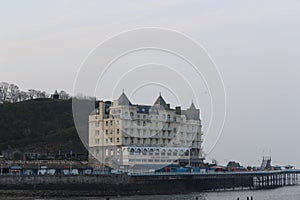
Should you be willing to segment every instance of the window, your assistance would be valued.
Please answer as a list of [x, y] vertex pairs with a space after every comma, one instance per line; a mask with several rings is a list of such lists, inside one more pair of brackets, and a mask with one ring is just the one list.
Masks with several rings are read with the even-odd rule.
[[130, 116], [133, 117], [134, 117], [134, 113], [132, 112], [130, 112]]
[[117, 130], [117, 134], [119, 134], [120, 130], [118, 128]]
[[105, 139], [106, 143], [108, 143], [108, 139], [107, 138]]
[[110, 137], [110, 142], [113, 143], [113, 139], [111, 138]]
[[171, 150], [168, 150], [167, 155], [170, 156], [171, 156], [172, 152]]
[[146, 119], [146, 115], [143, 115], [143, 119]]
[[170, 121], [170, 117], [171, 118], [169, 114], [167, 116], [167, 120]]
[[110, 121], [110, 125], [112, 126], [113, 125], [113, 121]]
[[108, 134], [108, 130], [106, 128], [106, 134]]
[[118, 144], [120, 141], [118, 137], [117, 140]]
[[146, 126], [146, 122], [144, 120], [143, 122], [143, 126]]
[[176, 122], [176, 117], [173, 117], [174, 122]]
[[156, 156], [160, 155], [159, 154], [159, 150], [156, 150], [155, 153]]
[[147, 150], [143, 150], [142, 153], [142, 155], [147, 155]]
[[106, 121], [106, 126], [108, 126], [108, 121]]
[[100, 126], [100, 122], [98, 120], [96, 123], [96, 127], [99, 127]]
[[130, 151], [130, 155], [134, 155], [134, 150], [132, 148]]
[[96, 130], [95, 133], [96, 136], [99, 136], [100, 135], [100, 131], [98, 130]]
[[95, 143], [98, 144], [100, 143], [100, 140], [99, 139], [95, 139]]
[[137, 121], [137, 125], [140, 126], [140, 121]]
[[153, 155], [153, 149], [150, 149], [149, 154], [149, 155]]
[[126, 136], [124, 139], [126, 144], [127, 142], [128, 144], [128, 138]]
[[140, 115], [137, 115], [137, 118], [140, 118]]
[[132, 137], [131, 139], [131, 144], [135, 143], [134, 142], [134, 139]]
[[173, 132], [176, 133], [177, 131], [176, 127], [175, 129], [174, 127]]

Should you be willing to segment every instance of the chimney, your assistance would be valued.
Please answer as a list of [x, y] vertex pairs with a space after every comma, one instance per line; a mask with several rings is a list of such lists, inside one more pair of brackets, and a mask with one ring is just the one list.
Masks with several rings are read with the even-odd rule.
[[182, 107], [179, 106], [175, 107], [175, 113], [181, 115], [181, 108]]

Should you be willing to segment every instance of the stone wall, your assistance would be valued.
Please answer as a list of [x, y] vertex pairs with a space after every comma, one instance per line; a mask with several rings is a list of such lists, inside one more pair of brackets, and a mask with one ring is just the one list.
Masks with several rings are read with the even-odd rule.
[[232, 188], [237, 187], [251, 187], [253, 183], [251, 177], [219, 177], [219, 178], [207, 176], [179, 176], [175, 177], [171, 176], [155, 176], [133, 177], [125, 175], [117, 175], [111, 174], [109, 175], [88, 175], [66, 176], [61, 175], [49, 176], [0, 176], [0, 190], [17, 190], [19, 194], [20, 192], [33, 194], [36, 193], [41, 193], [45, 196], [76, 196], [81, 195], [85, 196], [126, 195], [149, 194], [173, 194], [193, 192], [216, 189]]

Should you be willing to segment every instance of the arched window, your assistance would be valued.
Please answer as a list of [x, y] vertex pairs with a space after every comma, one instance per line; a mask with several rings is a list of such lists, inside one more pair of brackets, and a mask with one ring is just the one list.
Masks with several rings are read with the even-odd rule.
[[161, 152], [161, 155], [164, 156], [166, 155], [166, 150], [164, 148]]
[[179, 151], [175, 150], [174, 149], [173, 156], [177, 156], [178, 154], [178, 152]]

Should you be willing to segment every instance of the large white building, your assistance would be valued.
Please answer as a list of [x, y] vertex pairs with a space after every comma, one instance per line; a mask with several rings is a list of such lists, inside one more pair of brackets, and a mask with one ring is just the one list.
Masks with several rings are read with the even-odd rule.
[[160, 94], [153, 106], [132, 104], [123, 91], [118, 100], [112, 101], [100, 101], [99, 105], [89, 117], [89, 142], [90, 152], [89, 160], [91, 165], [97, 168], [104, 165], [119, 169], [142, 165], [160, 166], [175, 163], [182, 165], [199, 166], [202, 162], [202, 127], [200, 117], [200, 110], [195, 108], [193, 102], [188, 109], [182, 110], [180, 106], [171, 109], [169, 103], [168, 105]]

